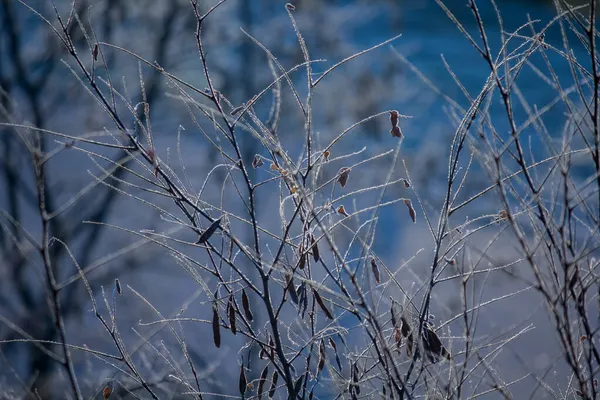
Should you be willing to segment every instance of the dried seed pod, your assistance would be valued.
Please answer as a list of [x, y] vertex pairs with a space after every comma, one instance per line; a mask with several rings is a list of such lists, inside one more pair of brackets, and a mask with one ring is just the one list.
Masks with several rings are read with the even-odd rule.
[[411, 186], [410, 182], [406, 179], [403, 179], [403, 181], [405, 188], [410, 188]]
[[268, 364], [267, 364], [261, 373], [259, 380], [257, 394], [258, 400], [261, 400], [262, 398], [264, 386], [268, 372], [268, 368], [269, 370]]
[[408, 209], [409, 213], [410, 216], [414, 224], [416, 221], [416, 213], [412, 205], [412, 203], [410, 199], [405, 199], [404, 201]]
[[300, 269], [304, 269], [306, 262], [306, 254], [304, 250], [304, 245], [302, 242], [299, 248], [299, 267]]
[[371, 264], [372, 271], [376, 282], [378, 284], [380, 284], [380, 273], [378, 267], [374, 258], [371, 258], [370, 264]]
[[314, 235], [311, 234], [311, 249], [313, 254], [313, 258], [315, 262], [318, 262], [320, 259], [320, 255], [316, 239], [315, 239]]
[[346, 167], [342, 167], [338, 172], [338, 178], [337, 180], [341, 187], [345, 187], [346, 184], [350, 173], [351, 172], [351, 168]]
[[243, 290], [242, 288], [242, 304], [245, 316], [249, 321], [253, 321], [253, 313], [251, 312], [249, 300], [247, 295], [244, 288]]
[[94, 62], [97, 62], [98, 58], [99, 50], [99, 46], [97, 42], [94, 46], [92, 53]]
[[333, 348], [335, 355], [336, 362], [340, 371], [342, 371], [342, 365], [337, 351], [337, 347], [335, 343], [332, 338], [329, 338], [329, 343], [332, 348]]
[[232, 332], [235, 336], [237, 331], [236, 326], [235, 311], [233, 294], [230, 294], [229, 300], [228, 301], [227, 308], [231, 332]]
[[269, 398], [271, 398], [274, 396], [276, 389], [278, 378], [278, 372], [276, 371], [275, 370], [272, 376], [272, 381], [268, 395]]
[[337, 210], [338, 213], [344, 215], [346, 217], [350, 216], [349, 215], [346, 211], [343, 205], [340, 205], [340, 206]]
[[322, 310], [326, 315], [329, 319], [333, 319], [333, 315], [332, 314], [326, 306], [323, 300], [317, 291], [313, 288], [313, 292], [315, 299]]
[[409, 324], [408, 322], [404, 316], [401, 316], [401, 332], [404, 337], [408, 337], [411, 333], [411, 329]]
[[219, 218], [212, 222], [211, 224], [200, 236], [196, 243], [196, 244], [200, 244], [204, 243], [210, 239], [210, 238], [220, 226], [221, 218]]
[[221, 343], [220, 326], [219, 324], [218, 307], [216, 300], [213, 304], [213, 316], [212, 320], [213, 336], [214, 343], [217, 348], [219, 348]]
[[393, 127], [397, 126], [398, 122], [399, 113], [395, 110], [393, 110], [389, 112], [390, 114], [390, 119], [392, 126]]
[[390, 134], [394, 137], [401, 138], [403, 137], [403, 135], [399, 127], [400, 126], [395, 126], [390, 130]]
[[319, 346], [319, 356], [317, 370], [317, 377], [324, 367], [326, 358], [326, 354], [324, 342], [322, 339]]
[[401, 332], [399, 328], [395, 328], [395, 331], [394, 338], [398, 349], [399, 348], [401, 347]]
[[395, 310], [395, 303], [393, 302], [390, 308], [391, 321], [393, 326], [396, 327], [397, 327], [397, 322]]
[[239, 389], [240, 393], [243, 397], [247, 389], [247, 379], [245, 373], [245, 369], [243, 364], [243, 360], [242, 359], [242, 364], [240, 369], [239, 384]]
[[331, 155], [330, 151], [324, 151], [323, 154], [325, 161], [329, 161], [330, 153]]
[[292, 275], [289, 271], [285, 273], [286, 285], [286, 289], [290, 296], [290, 297], [295, 304], [298, 304], [298, 297], [293, 281], [293, 277]]
[[117, 293], [117, 294], [121, 295], [122, 294], [122, 290], [119, 279], [117, 279], [119, 278], [115, 279], [115, 289]]
[[257, 154], [253, 157], [252, 166], [255, 170], [264, 164], [261, 156]]

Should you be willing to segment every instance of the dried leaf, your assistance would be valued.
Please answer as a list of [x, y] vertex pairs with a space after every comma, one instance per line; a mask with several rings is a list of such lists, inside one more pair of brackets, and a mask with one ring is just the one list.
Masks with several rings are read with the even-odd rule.
[[329, 161], [330, 153], [330, 151], [324, 151], [323, 154], [326, 161]]
[[414, 224], [416, 221], [416, 213], [412, 205], [412, 203], [410, 199], [405, 199], [404, 201], [408, 209], [409, 213], [410, 216]]
[[257, 394], [258, 400], [261, 400], [262, 398], [264, 385], [266, 381], [266, 379], [268, 372], [268, 363], [264, 368], [260, 375]]
[[258, 168], [264, 164], [261, 156], [257, 154], [253, 157], [252, 166], [254, 169]]
[[213, 222], [211, 224], [200, 236], [196, 243], [196, 244], [200, 244], [204, 243], [210, 239], [210, 238], [215, 232], [220, 225], [221, 219], [220, 217]]
[[315, 239], [314, 235], [311, 234], [311, 248], [313, 255], [314, 261], [317, 262], [319, 261], [320, 257], [320, 255], [316, 239]]
[[232, 295], [231, 293], [228, 301], [227, 308], [230, 326], [231, 331], [235, 336], [237, 331], [236, 326], [235, 311], [233, 294]]
[[271, 398], [274, 396], [278, 379], [278, 372], [276, 371], [275, 370], [272, 376], [272, 381], [268, 395], [269, 398]]
[[372, 258], [370, 262], [371, 264], [372, 271], [375, 278], [376, 283], [379, 284], [380, 284], [380, 273], [378, 267], [374, 258]]
[[104, 387], [103, 392], [103, 396], [104, 400], [108, 400], [112, 392], [112, 386], [113, 385], [109, 384], [108, 385]]
[[247, 381], [245, 373], [245, 369], [243, 363], [243, 361], [240, 369], [239, 384], [239, 390], [241, 395], [244, 396], [245, 393], [247, 388]]
[[253, 313], [251, 312], [249, 300], [247, 295], [244, 288], [243, 290], [242, 288], [242, 304], [245, 316], [249, 321], [253, 321]]
[[346, 184], [350, 173], [351, 172], [351, 168], [346, 167], [342, 167], [338, 172], [338, 178], [337, 180], [341, 187], [345, 187]]
[[337, 212], [345, 216], [346, 217], [350, 216], [349, 215], [346, 211], [343, 205], [339, 205], [341, 206], [337, 209]]
[[315, 299], [322, 310], [326, 315], [329, 319], [333, 319], [333, 315], [332, 314], [328, 309], [325, 304], [319, 293], [313, 288], [313, 292]]
[[216, 301], [213, 305], [213, 316], [212, 320], [213, 336], [214, 343], [217, 348], [219, 348], [221, 343], [220, 327], [219, 323], [218, 308]]

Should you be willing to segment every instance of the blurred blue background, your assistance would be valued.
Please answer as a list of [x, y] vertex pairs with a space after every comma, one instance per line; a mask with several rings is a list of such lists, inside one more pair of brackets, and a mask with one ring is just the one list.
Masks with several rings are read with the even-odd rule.
[[[434, 0], [393, 1], [381, 0], [347, 1], [299, 0], [294, 13], [313, 59], [327, 59], [312, 66], [316, 75], [343, 58], [401, 33], [403, 37], [344, 65], [321, 82], [315, 92], [314, 128], [320, 148], [356, 121], [391, 108], [412, 118], [400, 120], [405, 139], [400, 152], [415, 188], [434, 220], [444, 195], [449, 149], [457, 123], [455, 111], [440, 94], [446, 95], [466, 110], [470, 104], [443, 64], [442, 56], [472, 97], [478, 94], [489, 75], [488, 65]], [[102, 172], [86, 153], [63, 149], [53, 136], [44, 136], [43, 151], [58, 153], [47, 163], [49, 211], [56, 211], [78, 193], [77, 200], [56, 218], [52, 233], [68, 243], [81, 267], [91, 267], [88, 278], [95, 289], [111, 286], [115, 276], [132, 285], [167, 314], [179, 310], [183, 302], [197, 294], [198, 285], [157, 246], [149, 246], [131, 234], [82, 221], [101, 221], [137, 230], [164, 231], [172, 227], [156, 210], [143, 208], [136, 201], [100, 184], [87, 187]], [[48, 26], [17, 0], [1, 0], [0, 5], [0, 121], [34, 126], [78, 136], [89, 134], [108, 139], [115, 126], [77, 80], [76, 66]], [[19, 227], [39, 238], [39, 225], [29, 145], [35, 142], [32, 131], [0, 128], [0, 208], [3, 212], [0, 240], [0, 341], [22, 337], [15, 325], [36, 339], [55, 340], [56, 332], [48, 311], [34, 255]], [[206, 85], [194, 38], [195, 20], [187, 0], [80, 0], [76, 3], [86, 34], [73, 22], [72, 34], [82, 60], [91, 66], [90, 42], [108, 42], [130, 50], [203, 90]], [[241, 31], [240, 27], [266, 46], [286, 69], [304, 61], [283, 2], [263, 0], [230, 0], [214, 12], [204, 27], [205, 47], [215, 87], [236, 105], [246, 101], [273, 80], [264, 52]], [[211, 151], [174, 86], [130, 55], [102, 45], [113, 83], [134, 105], [142, 100], [139, 71], [143, 74], [157, 151], [181, 173], [185, 172], [197, 190], [212, 166], [221, 161], [217, 152]], [[564, 364], [552, 365], [557, 356], [553, 334], [543, 332], [548, 321], [537, 314], [534, 298], [517, 296], [490, 309], [480, 320], [483, 335], [530, 320], [539, 327], [534, 336], [516, 340], [497, 360], [511, 381], [531, 370], [540, 375], [557, 370], [557, 382], [565, 383]], [[402, 204], [381, 210], [374, 249], [388, 264], [397, 266], [423, 249], [402, 280], [410, 287], [431, 263], [432, 239], [422, 218], [412, 227]], [[52, 381], [59, 373], [54, 363], [29, 344], [1, 344], [0, 385], [14, 383], [13, 368], [24, 381], [33, 379], [44, 395], [52, 396]], [[68, 323], [75, 333], [72, 342], [110, 346], [90, 311], [90, 300], [81, 283], [67, 285], [61, 294]], [[334, 156], [366, 148], [360, 157], [368, 158], [395, 148], [397, 141], [391, 140], [387, 116], [364, 123], [334, 149]], [[498, 0], [505, 34], [513, 32], [532, 19], [537, 33], [556, 15], [551, 1]], [[304, 123], [289, 89], [284, 85], [279, 135], [294, 159], [299, 156]], [[554, 101], [557, 94], [529, 64], [519, 76], [518, 87], [531, 106], [542, 107]], [[434, 312], [441, 321], [455, 315], [460, 304], [455, 285], [440, 285]], [[377, 159], [366, 168], [353, 171], [351, 188], [384, 180], [390, 159]], [[494, 55], [499, 51], [501, 31], [494, 8], [489, 1], [478, 1]], [[479, 44], [482, 40], [466, 0], [448, 0], [444, 3]], [[52, 248], [60, 282], [68, 282], [77, 273], [63, 247]], [[276, 231], [279, 222], [272, 211], [278, 204], [277, 192], [267, 193], [258, 207], [267, 227]], [[542, 117], [552, 136], [559, 135], [566, 119], [559, 105]], [[495, 97], [489, 111], [497, 131], [506, 135], [509, 126], [500, 100]], [[504, 276], [494, 281], [486, 300], [524, 287]], [[457, 217], [457, 225], [469, 216], [497, 212], [498, 204], [488, 198]], [[155, 316], [132, 298], [122, 318], [131, 322]], [[568, 64], [549, 51], [557, 77], [568, 86], [573, 79]], [[47, 0], [23, 1], [41, 13], [56, 27], [56, 17]], [[241, 138], [245, 161], [261, 150], [250, 135]], [[533, 128], [522, 136], [531, 139], [533, 159], [545, 154]], [[546, 43], [562, 49], [561, 31], [555, 25], [545, 36]], [[515, 386], [518, 399], [531, 393], [536, 381], [533, 377]], [[268, 119], [272, 100], [269, 94], [255, 108], [260, 118]], [[475, 177], [465, 189], [465, 198], [486, 186], [485, 179]], [[306, 94], [304, 69], [291, 75], [302, 97]], [[78, 359], [91, 389], [99, 373]], [[585, 49], [572, 39], [571, 50], [583, 65], [587, 65]], [[56, 5], [64, 20], [68, 17], [71, 1], [59, 0]], [[399, 186], [387, 190], [386, 200], [407, 195]], [[237, 365], [222, 359], [219, 365], [235, 377]], [[133, 131], [134, 119], [120, 100], [119, 108]], [[433, 90], [409, 67], [408, 61], [439, 90]], [[533, 55], [531, 63], [547, 74], [542, 57]], [[189, 341], [200, 348], [211, 339], [194, 336]], [[221, 382], [213, 382], [215, 391], [235, 392]], [[122, 155], [108, 150], [101, 154], [115, 159]], [[524, 123], [525, 111], [520, 107], [516, 118]], [[323, 174], [331, 179], [341, 164]], [[194, 355], [208, 364], [206, 353], [199, 352]], [[96, 71], [98, 78], [109, 79], [100, 67]], [[208, 131], [212, 125], [203, 119], [199, 124]], [[161, 199], [161, 206], [173, 208], [168, 199]], [[524, 28], [521, 34], [532, 37], [532, 29]], [[406, 176], [403, 167], [398, 167], [398, 176]], [[259, 170], [256, 180], [268, 175]], [[101, 368], [102, 379], [111, 375]]]

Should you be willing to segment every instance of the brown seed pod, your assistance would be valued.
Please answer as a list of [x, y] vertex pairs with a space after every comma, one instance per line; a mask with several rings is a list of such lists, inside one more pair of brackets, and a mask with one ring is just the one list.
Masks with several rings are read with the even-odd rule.
[[229, 317], [230, 329], [233, 334], [236, 335], [237, 330], [236, 328], [236, 324], [235, 311], [233, 294], [230, 294], [230, 295], [227, 306], [228, 316]]
[[275, 370], [272, 376], [272, 381], [270, 389], [268, 395], [269, 398], [271, 398], [274, 396], [276, 389], [278, 378], [278, 372], [276, 371]]
[[410, 182], [406, 179], [403, 179], [403, 181], [405, 188], [410, 188], [411, 186]]
[[324, 151], [323, 154], [325, 161], [329, 161], [330, 153], [331, 155], [330, 151]]
[[396, 328], [395, 329], [395, 333], [394, 337], [397, 347], [400, 348], [401, 346], [401, 333], [400, 329]]
[[93, 51], [92, 53], [94, 62], [97, 62], [98, 58], [99, 50], [99, 45], [96, 43], [94, 46]]
[[399, 138], [402, 138], [403, 136], [403, 135], [399, 126], [394, 126], [390, 131], [391, 136]]
[[239, 384], [239, 389], [240, 393], [243, 397], [247, 389], [247, 379], [245, 373], [245, 369], [243, 364], [243, 360], [242, 359], [242, 364], [240, 369]]
[[410, 216], [414, 224], [415, 222], [416, 224], [416, 213], [412, 205], [412, 203], [410, 199], [405, 199], [404, 201], [408, 209], [409, 213]]
[[304, 249], [304, 245], [302, 242], [299, 248], [299, 267], [300, 269], [304, 269], [305, 268], [306, 260], [306, 254]]
[[329, 319], [333, 319], [333, 315], [332, 314], [326, 306], [323, 300], [318, 292], [313, 288], [313, 292], [315, 299], [322, 310], [326, 315]]
[[378, 267], [374, 258], [372, 258], [370, 262], [372, 270], [375, 280], [377, 284], [380, 284], [380, 273]]
[[323, 340], [321, 340], [319, 347], [319, 359], [317, 369], [317, 377], [324, 367], [326, 358], [326, 356], [325, 345]]
[[316, 239], [315, 239], [314, 235], [311, 234], [311, 248], [313, 255], [314, 261], [317, 262], [320, 260], [320, 255]]
[[119, 279], [115, 279], [115, 287], [117, 294], [121, 295], [122, 294], [122, 290]]
[[251, 312], [249, 300], [247, 295], [244, 288], [243, 290], [242, 288], [242, 304], [245, 316], [249, 321], [253, 321], [253, 313]]
[[211, 224], [200, 236], [196, 243], [196, 244], [200, 244], [204, 243], [210, 239], [210, 238], [220, 226], [221, 218], [219, 218], [212, 222]]
[[348, 180], [349, 175], [351, 171], [351, 168], [346, 167], [342, 167], [338, 172], [338, 176], [337, 180], [341, 187], [344, 188]]
[[342, 367], [340, 359], [337, 351], [337, 347], [335, 343], [332, 338], [329, 338], [329, 343], [332, 348], [333, 348], [335, 355], [336, 362], [340, 371], [342, 371]]
[[213, 316], [212, 320], [213, 336], [214, 343], [217, 348], [219, 348], [221, 343], [220, 326], [219, 324], [218, 307], [216, 300], [213, 304]]
[[264, 386], [268, 372], [269, 367], [268, 364], [267, 364], [261, 373], [259, 380], [257, 394], [258, 400], [262, 400]]
[[395, 110], [393, 110], [389, 112], [390, 114], [390, 119], [392, 126], [393, 127], [397, 126], [398, 122], [399, 113]]
[[285, 273], [286, 285], [286, 289], [290, 296], [290, 297], [295, 304], [298, 304], [298, 296], [294, 285], [293, 278], [292, 274], [289, 271]]

